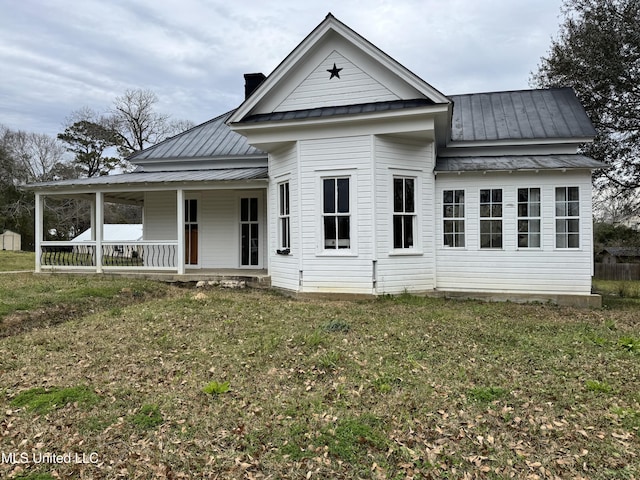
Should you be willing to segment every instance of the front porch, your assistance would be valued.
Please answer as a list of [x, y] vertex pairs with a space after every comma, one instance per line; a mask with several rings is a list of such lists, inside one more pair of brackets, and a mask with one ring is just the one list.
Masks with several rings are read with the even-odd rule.
[[[37, 273], [50, 272], [89, 273], [142, 276], [170, 281], [188, 281], [211, 280], [228, 277], [249, 279], [249, 284], [260, 284], [266, 281], [268, 264], [267, 241], [268, 236], [266, 167], [198, 172], [169, 172], [150, 175], [137, 173], [43, 184], [36, 186], [36, 254], [35, 269]], [[90, 234], [77, 239], [78, 231], [64, 241], [47, 239], [48, 232], [57, 225], [44, 225], [45, 197], [70, 198], [89, 203]], [[108, 203], [120, 203], [139, 206], [142, 210], [142, 235], [135, 240], [116, 235], [111, 238], [105, 235], [105, 210]]]

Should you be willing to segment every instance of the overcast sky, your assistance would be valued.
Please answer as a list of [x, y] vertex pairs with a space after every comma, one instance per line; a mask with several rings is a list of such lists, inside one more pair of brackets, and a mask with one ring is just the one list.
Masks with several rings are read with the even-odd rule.
[[561, 22], [561, 0], [376, 0], [367, 1], [261, 0], [0, 0], [0, 123], [10, 128], [54, 135], [61, 131], [64, 120], [71, 112], [85, 106], [104, 112], [125, 89], [151, 89], [160, 99], [157, 110], [198, 124], [236, 107], [243, 101], [244, 73], [257, 72], [269, 73], [330, 13], [446, 95], [454, 94], [529, 88], [530, 73], [536, 70], [540, 57], [546, 55]]

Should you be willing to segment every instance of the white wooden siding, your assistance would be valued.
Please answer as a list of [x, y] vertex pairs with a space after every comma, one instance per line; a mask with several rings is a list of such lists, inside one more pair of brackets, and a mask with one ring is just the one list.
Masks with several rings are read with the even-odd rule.
[[[396, 100], [400, 98], [340, 53], [334, 51], [323, 60], [312, 73], [305, 78], [277, 107], [274, 111], [286, 111], [331, 106], [348, 105], [364, 103]], [[333, 69], [334, 62], [337, 68], [343, 68], [339, 73], [340, 78], [335, 77], [330, 79], [330, 74], [327, 70]]]
[[[372, 156], [372, 136], [357, 136], [316, 140], [299, 141], [300, 155], [300, 179], [302, 219], [302, 291], [315, 292], [373, 293], [373, 221], [371, 160]], [[321, 182], [323, 177], [350, 176], [351, 248], [349, 252], [323, 250], [322, 226], [321, 221], [322, 197]]]
[[[591, 289], [592, 263], [591, 179], [590, 172], [565, 173], [556, 172], [514, 173], [439, 175], [436, 181], [436, 229], [437, 289], [450, 291], [579, 294], [589, 294]], [[555, 249], [555, 187], [578, 186], [580, 190], [580, 249]], [[486, 188], [503, 188], [503, 248], [492, 250], [479, 248], [479, 190]], [[541, 248], [526, 249], [517, 247], [517, 188], [541, 188]], [[442, 191], [452, 189], [465, 189], [465, 248], [443, 247], [442, 204]]]
[[200, 266], [204, 268], [238, 268], [240, 253], [240, 240], [239, 223], [238, 192], [220, 190], [203, 192], [198, 196], [200, 213], [199, 220]]
[[[375, 152], [376, 159], [375, 180], [375, 197], [377, 216], [375, 236], [377, 243], [377, 293], [423, 292], [435, 289], [434, 231], [433, 213], [434, 209], [434, 180], [433, 169], [434, 163], [432, 143], [387, 136], [376, 137]], [[392, 180], [395, 176], [416, 177], [416, 205], [417, 223], [414, 233], [414, 249], [393, 250], [393, 187]]]
[[176, 204], [177, 200], [175, 191], [165, 191], [163, 192], [146, 192], [144, 200], [143, 229], [144, 240], [156, 240], [160, 241], [165, 240], [177, 240], [176, 211]]
[[[293, 143], [283, 149], [271, 154], [269, 158], [269, 167], [270, 177], [268, 198], [269, 202], [269, 244], [268, 248], [269, 262], [269, 272], [271, 279], [271, 284], [276, 287], [292, 290], [297, 290], [299, 285], [299, 266], [301, 251], [299, 237], [299, 193], [297, 173], [297, 144]], [[279, 248], [278, 241], [279, 226], [278, 221], [278, 184], [284, 181], [289, 181], [290, 209], [290, 231], [291, 251], [290, 255], [278, 255], [275, 251]]]

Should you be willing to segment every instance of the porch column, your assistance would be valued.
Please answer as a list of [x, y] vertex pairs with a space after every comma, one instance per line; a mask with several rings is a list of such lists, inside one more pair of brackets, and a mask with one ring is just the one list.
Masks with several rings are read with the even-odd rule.
[[94, 241], [96, 240], [96, 200], [95, 196], [92, 200], [91, 198], [90, 207], [90, 220], [91, 236], [91, 240]]
[[176, 259], [177, 273], [182, 276], [185, 272], [185, 239], [184, 216], [184, 192], [182, 189], [178, 189], [176, 193], [177, 203], [177, 261]]
[[43, 221], [44, 199], [42, 195], [38, 193], [35, 193], [35, 273], [41, 273], [41, 262], [42, 248], [41, 244], [44, 238], [43, 233], [44, 228]]
[[104, 218], [103, 207], [104, 207], [103, 202], [104, 197], [102, 192], [98, 191], [95, 197], [95, 246], [96, 250], [95, 254], [96, 266], [96, 273], [103, 273], [102, 258], [103, 225]]

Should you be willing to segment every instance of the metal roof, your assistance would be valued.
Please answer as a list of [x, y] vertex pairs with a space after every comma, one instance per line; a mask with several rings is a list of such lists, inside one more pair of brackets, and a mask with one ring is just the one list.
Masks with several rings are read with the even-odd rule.
[[468, 94], [450, 96], [454, 103], [451, 130], [451, 141], [472, 141], [563, 138], [593, 138], [596, 132], [584, 109], [571, 88], [556, 88], [552, 89]]
[[318, 107], [317, 108], [261, 114], [252, 115], [243, 119], [240, 123], [254, 123], [272, 121], [295, 120], [300, 120], [310, 118], [332, 117], [339, 115], [348, 115], [404, 109], [434, 105], [434, 102], [429, 99], [422, 98], [418, 99], [401, 100], [356, 104], [341, 106]]
[[268, 179], [268, 167], [253, 167], [249, 168], [217, 169], [153, 172], [138, 172], [115, 175], [109, 175], [97, 177], [46, 182], [37, 183], [28, 185], [28, 188], [38, 189], [68, 187], [122, 185], [149, 183], [199, 182], [220, 181], [230, 181], [264, 179]]
[[266, 157], [266, 153], [248, 144], [247, 139], [243, 136], [233, 131], [225, 124], [233, 110], [220, 116], [134, 154], [128, 159], [134, 163], [146, 163], [147, 160], [151, 161], [162, 159], [196, 159], [200, 158], [205, 159], [215, 158], [234, 157], [261, 156]]
[[[143, 240], [143, 224], [103, 224], [103, 230], [102, 237], [104, 241], [138, 241]], [[73, 242], [83, 242], [92, 240], [92, 229], [89, 228], [71, 240]]]
[[590, 169], [607, 168], [606, 164], [582, 155], [558, 154], [559, 155], [489, 156], [449, 157], [437, 157], [435, 172], [467, 172], [532, 170], [555, 169]]
[[640, 256], [640, 248], [632, 247], [604, 247], [603, 251], [608, 253], [611, 255], [621, 257], [635, 257]]

